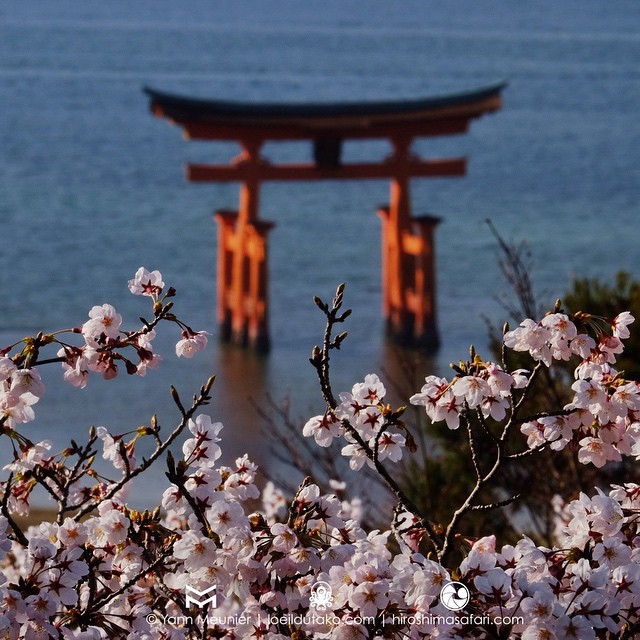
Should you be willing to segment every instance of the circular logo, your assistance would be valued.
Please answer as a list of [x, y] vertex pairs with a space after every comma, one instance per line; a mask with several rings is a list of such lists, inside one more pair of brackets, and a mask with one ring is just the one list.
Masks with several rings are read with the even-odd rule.
[[464, 608], [468, 603], [470, 599], [470, 593], [468, 588], [463, 584], [459, 582], [450, 582], [443, 587], [440, 593], [440, 600], [446, 608], [452, 611], [458, 611]]

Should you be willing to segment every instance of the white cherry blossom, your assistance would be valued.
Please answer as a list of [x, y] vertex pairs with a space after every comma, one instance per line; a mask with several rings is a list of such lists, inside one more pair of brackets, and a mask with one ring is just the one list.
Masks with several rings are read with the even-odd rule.
[[182, 338], [176, 345], [175, 350], [178, 357], [192, 358], [196, 353], [203, 350], [207, 346], [208, 340], [206, 331], [194, 332], [183, 331]]
[[145, 267], [140, 267], [137, 271], [133, 279], [129, 280], [128, 285], [130, 291], [135, 295], [143, 295], [155, 298], [160, 294], [164, 286], [164, 282], [162, 278], [162, 274], [156, 270], [149, 272]]
[[82, 333], [88, 343], [93, 344], [98, 337], [103, 334], [108, 338], [118, 338], [122, 321], [122, 317], [115, 309], [112, 305], [108, 304], [99, 305], [93, 306], [89, 313], [89, 319], [82, 327]]

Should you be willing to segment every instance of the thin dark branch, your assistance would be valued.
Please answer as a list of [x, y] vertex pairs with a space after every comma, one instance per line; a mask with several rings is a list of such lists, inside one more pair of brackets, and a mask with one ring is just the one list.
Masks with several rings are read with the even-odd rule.
[[116, 590], [96, 600], [91, 599], [88, 604], [87, 613], [96, 612], [115, 598], [124, 593], [137, 582], [146, 575], [153, 573], [172, 553], [173, 547], [173, 542], [172, 540], [170, 546], [160, 554], [153, 563], [141, 570], [134, 576], [127, 581]]
[[95, 453], [92, 449], [97, 439], [97, 434], [95, 429], [91, 427], [87, 444], [80, 450], [72, 439], [72, 443], [77, 450], [78, 459], [70, 471], [64, 484], [58, 504], [58, 512], [56, 520], [58, 524], [62, 524], [64, 518], [64, 514], [68, 511], [76, 509], [79, 505], [68, 508], [68, 502], [70, 494], [69, 488], [90, 468], [91, 462], [81, 470], [82, 465], [88, 460], [90, 460]]
[[[209, 393], [216, 377], [212, 376], [201, 389], [199, 396], [194, 398], [194, 402], [191, 408], [183, 414], [183, 418], [174, 430], [164, 442], [138, 467], [125, 476], [118, 482], [110, 488], [101, 500], [109, 500], [131, 480], [145, 471], [162, 455], [182, 432], [188, 424], [188, 420], [193, 416], [200, 407], [208, 403], [210, 398]], [[98, 504], [92, 503], [78, 511], [77, 518], [81, 518], [97, 508]]]
[[13, 473], [11, 473], [6, 481], [5, 490], [0, 506], [0, 511], [7, 521], [14, 533], [18, 542], [24, 547], [28, 547], [28, 541], [26, 537], [19, 526], [15, 521], [11, 515], [8, 508], [8, 501], [11, 494], [11, 490], [13, 478]]
[[531, 389], [544, 364], [540, 360], [535, 366], [533, 371], [527, 383], [527, 385], [519, 399], [514, 406], [510, 417], [503, 430], [500, 440], [501, 442], [505, 442], [514, 426], [519, 423], [518, 420], [518, 414], [526, 400]]
[[501, 501], [488, 504], [472, 505], [469, 510], [475, 511], [479, 511], [490, 510], [507, 506], [518, 500], [522, 494], [516, 494], [516, 495]]
[[499, 267], [509, 285], [515, 293], [521, 305], [521, 309], [502, 303], [505, 308], [513, 317], [518, 317], [523, 310], [526, 317], [538, 317], [538, 310], [533, 291], [534, 291], [530, 276], [531, 269], [524, 261], [522, 256], [526, 247], [526, 243], [517, 247], [506, 242], [489, 219], [486, 219], [487, 225], [494, 236], [504, 257], [498, 261]]
[[[327, 318], [323, 340], [323, 345], [322, 349], [315, 346], [310, 361], [316, 370], [320, 383], [322, 393], [329, 410], [333, 411], [338, 407], [331, 388], [329, 362], [331, 349], [338, 348], [346, 333], [341, 334], [333, 341], [332, 334], [335, 325], [344, 321], [350, 313], [350, 309], [338, 316], [342, 304], [345, 285], [341, 284], [338, 288], [331, 309], [317, 297], [315, 303], [323, 312]], [[342, 426], [349, 435], [363, 450], [398, 501], [402, 503], [405, 509], [419, 519], [437, 553], [440, 549], [442, 544], [442, 537], [437, 534], [433, 524], [421, 514], [417, 506], [405, 493], [377, 457], [375, 453], [362, 438], [358, 432], [347, 420], [342, 420]]]

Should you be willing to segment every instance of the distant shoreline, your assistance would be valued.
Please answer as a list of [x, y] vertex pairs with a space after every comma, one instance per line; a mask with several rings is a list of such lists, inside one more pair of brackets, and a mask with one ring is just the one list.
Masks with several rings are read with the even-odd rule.
[[20, 528], [24, 530], [31, 526], [37, 526], [43, 522], [55, 522], [57, 510], [52, 507], [41, 507], [37, 506], [35, 507], [31, 507], [28, 515], [24, 516], [14, 515], [12, 516]]

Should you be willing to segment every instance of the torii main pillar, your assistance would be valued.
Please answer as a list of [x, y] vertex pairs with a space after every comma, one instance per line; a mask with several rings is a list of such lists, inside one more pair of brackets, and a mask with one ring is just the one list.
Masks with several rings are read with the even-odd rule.
[[244, 345], [249, 344], [259, 351], [267, 351], [269, 347], [268, 309], [267, 236], [274, 223], [258, 219], [260, 182], [259, 170], [261, 142], [251, 141], [242, 142], [242, 153], [233, 161], [236, 165], [245, 169], [240, 188], [238, 211], [217, 211], [214, 215], [218, 228], [217, 283], [217, 312], [221, 339]]
[[[238, 211], [219, 211], [214, 215], [219, 227], [217, 277], [218, 299], [218, 319], [222, 339], [266, 351], [269, 347], [268, 309], [267, 238], [273, 223], [259, 220], [259, 193], [262, 180], [390, 179], [390, 202], [378, 211], [382, 221], [382, 269], [383, 311], [389, 335], [402, 342], [432, 349], [439, 345], [436, 317], [434, 230], [439, 220], [433, 216], [412, 217], [409, 180], [419, 177], [460, 177], [466, 173], [466, 158], [424, 160], [412, 154], [411, 147], [415, 137], [459, 134], [467, 131], [470, 120], [500, 108], [503, 83], [477, 91], [436, 98], [398, 102], [322, 104], [252, 104], [192, 99], [147, 89], [153, 113], [181, 124], [188, 139], [235, 140], [241, 145], [241, 153], [227, 165], [187, 164], [187, 178], [192, 181], [240, 182]], [[264, 142], [307, 139], [313, 143], [314, 162], [309, 164], [272, 164], [260, 155]], [[385, 138], [391, 143], [392, 155], [379, 162], [342, 164], [341, 146], [344, 139]]]

